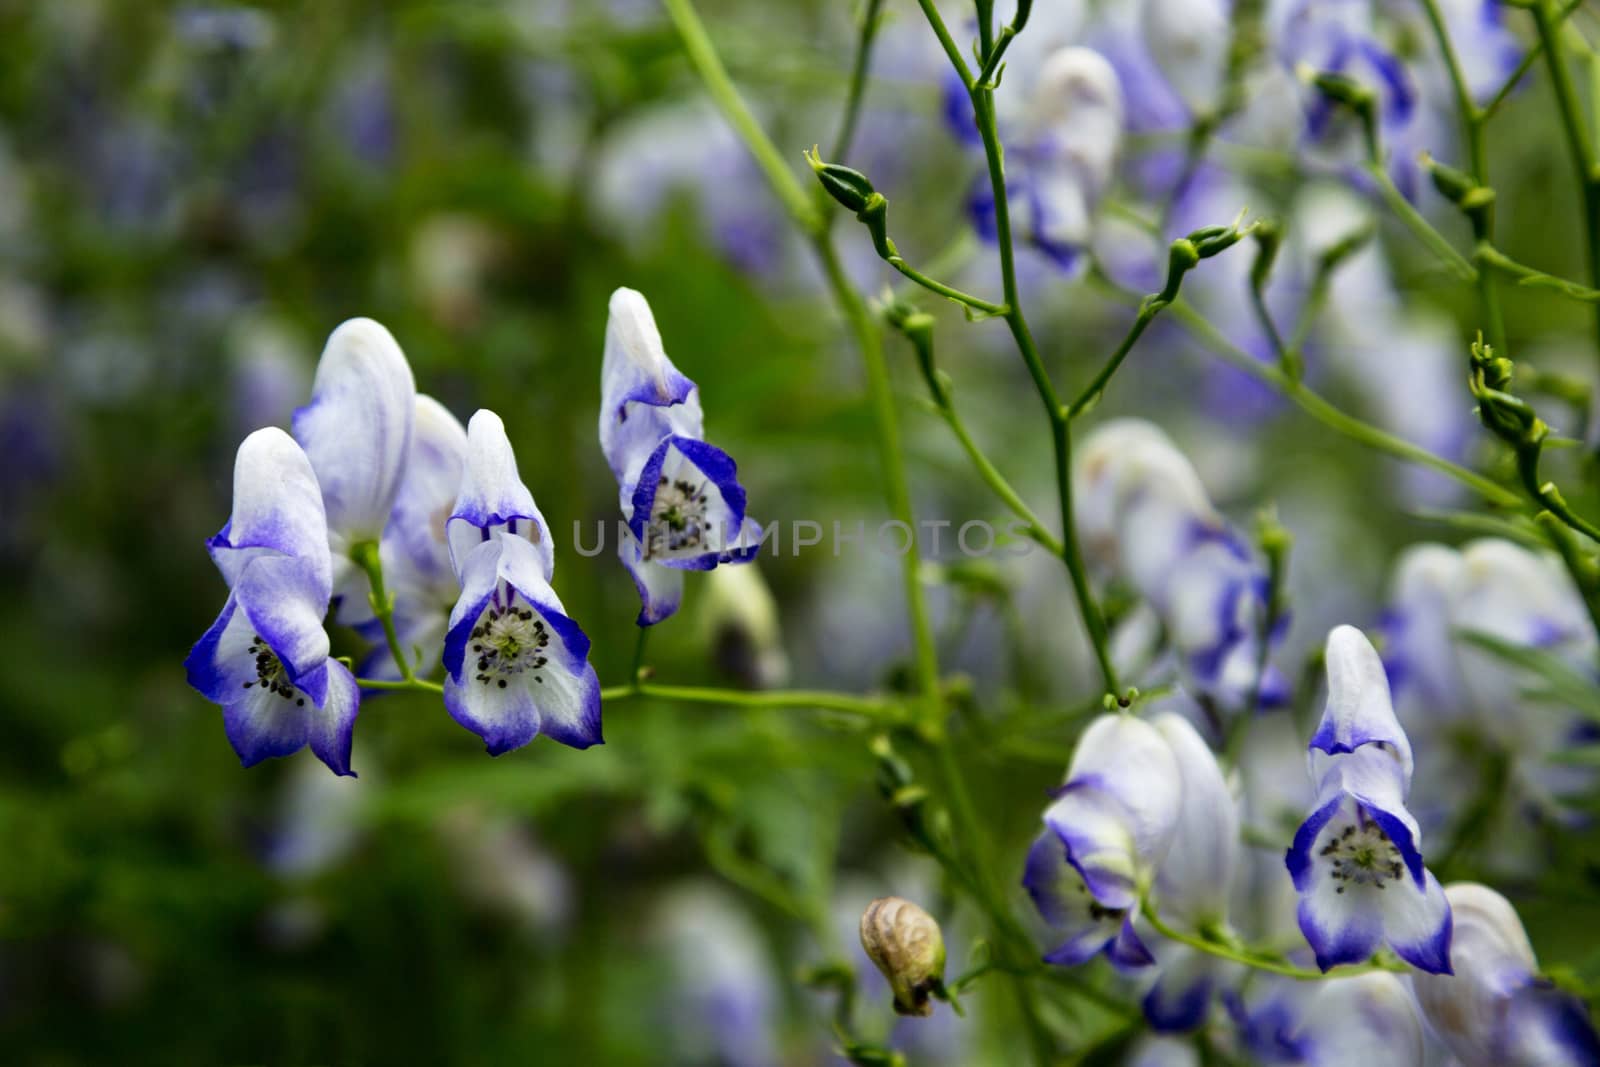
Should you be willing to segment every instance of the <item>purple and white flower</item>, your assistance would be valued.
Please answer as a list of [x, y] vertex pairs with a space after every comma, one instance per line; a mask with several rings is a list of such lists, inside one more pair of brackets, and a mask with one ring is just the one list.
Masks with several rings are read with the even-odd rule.
[[685, 570], [709, 570], [721, 564], [746, 562], [757, 554], [761, 535], [759, 526], [745, 514], [745, 492], [737, 479], [736, 464], [726, 453], [703, 440], [703, 418], [697, 384], [679, 372], [667, 356], [650, 308], [641, 293], [622, 287], [611, 296], [602, 372], [602, 400], [599, 421], [600, 444], [619, 486], [619, 497], [628, 532], [618, 552], [633, 578], [643, 603], [637, 625], [650, 626], [672, 615], [680, 604]]
[[553, 553], [548, 528], [521, 479], [500, 418], [482, 409], [468, 423], [465, 476], [445, 532], [461, 588], [445, 634], [443, 660], [448, 674], [444, 689], [445, 706], [455, 721], [482, 737], [491, 756], [520, 747], [542, 733], [578, 749], [602, 742], [598, 675], [588, 661], [589, 639], [570, 617], [552, 587]]
[[1310, 983], [1278, 978], [1255, 982], [1243, 994], [1230, 994], [1227, 1003], [1250, 1061], [1268, 1067], [1345, 1067], [1354, 1063], [1367, 1067], [1413, 1067], [1424, 1062], [1423, 1026], [1402, 979], [1385, 971]]
[[322, 490], [305, 452], [282, 430], [267, 428], [251, 433], [239, 447], [235, 466], [233, 511], [227, 524], [207, 545], [231, 592], [217, 620], [194, 647], [185, 663], [189, 683], [208, 699], [222, 706], [226, 733], [245, 767], [308, 746], [336, 774], [351, 775], [352, 732], [361, 699], [354, 676], [332, 656], [324, 623], [332, 591], [332, 566]]
[[1417, 822], [1405, 806], [1414, 767], [1410, 742], [1395, 716], [1381, 659], [1362, 633], [1351, 626], [1339, 626], [1330, 633], [1325, 650], [1329, 692], [1321, 722], [1309, 745], [1309, 767], [1318, 792], [1315, 806], [1297, 832], [1285, 859], [1300, 898], [1298, 920], [1321, 969], [1367, 960], [1384, 941], [1405, 961], [1428, 973], [1450, 973], [1451, 912], [1441, 887], [1424, 865]]
[[[1121, 84], [1114, 69], [1104, 57], [1089, 48], [1067, 46], [1046, 59], [1031, 93], [1030, 107], [1019, 138], [1008, 155], [1007, 197], [1018, 229], [1029, 244], [1050, 258], [1061, 270], [1072, 271], [1080, 265], [1082, 250], [1092, 241], [1098, 205], [1114, 175], [1124, 124]], [[997, 237], [993, 188], [987, 176], [978, 179], [969, 201], [969, 211], [980, 236], [991, 241]]]
[[1455, 973], [1449, 976], [1413, 975], [1413, 993], [1431, 1030], [1464, 1067], [1573, 1067], [1600, 1062], [1600, 1039], [1582, 1001], [1540, 977], [1534, 952], [1515, 909], [1502, 895], [1483, 885], [1456, 882], [1443, 890], [1453, 912], [1455, 925], [1452, 953]]
[[1149, 889], [1157, 868], [1170, 846], [1178, 821], [1181, 798], [1181, 771], [1169, 743], [1156, 727], [1130, 715], [1108, 714], [1093, 721], [1082, 735], [1057, 798], [1044, 814], [1045, 830], [1029, 850], [1023, 882], [1041, 916], [1065, 940], [1045, 956], [1045, 961], [1072, 967], [1102, 952], [1118, 967], [1138, 969], [1155, 961], [1134, 928], [1142, 894]]
[[1243, 705], [1256, 688], [1261, 706], [1275, 706], [1287, 696], [1283, 678], [1270, 666], [1257, 679], [1268, 581], [1263, 568], [1213, 507], [1195, 469], [1159, 428], [1143, 419], [1110, 420], [1083, 440], [1074, 471], [1078, 532], [1089, 560], [1107, 575], [1130, 584], [1159, 617], [1178, 660], [1181, 676], [1194, 693], [1228, 709]]

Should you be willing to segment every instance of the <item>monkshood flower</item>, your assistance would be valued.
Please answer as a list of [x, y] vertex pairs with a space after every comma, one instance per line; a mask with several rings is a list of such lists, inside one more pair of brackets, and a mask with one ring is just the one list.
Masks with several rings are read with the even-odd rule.
[[233, 510], [227, 525], [207, 543], [212, 557], [230, 587], [230, 595], [216, 621], [190, 652], [185, 664], [189, 683], [209, 700], [222, 705], [225, 731], [246, 768], [270, 757], [285, 756], [307, 746], [336, 774], [350, 775], [351, 743], [361, 695], [352, 673], [329, 655], [329, 638], [323, 626], [331, 595], [332, 571], [322, 494], [308, 457], [286, 433], [273, 427], [254, 432], [240, 445], [235, 464]]
[[[1106, 59], [1090, 49], [1069, 46], [1054, 53], [1045, 63], [1033, 91], [1030, 110], [1021, 134], [1008, 151], [1007, 195], [1020, 234], [1063, 270], [1071, 271], [1079, 265], [1082, 251], [1092, 239], [1098, 204], [1113, 177], [1123, 131], [1122, 91], [1116, 73]], [[977, 181], [968, 207], [979, 235], [988, 242], [997, 239], [993, 187], [986, 176]]]
[[[1483, 642], [1544, 656], [1581, 684], [1594, 676], [1595, 637], [1580, 594], [1558, 560], [1501, 539], [1479, 539], [1458, 549], [1428, 544], [1411, 547], [1396, 563], [1385, 621], [1385, 660], [1401, 719], [1458, 766], [1453, 774], [1433, 775], [1418, 812], [1425, 822], [1442, 823], [1474, 794], [1483, 776], [1482, 757], [1456, 743], [1465, 735], [1486, 742], [1508, 762], [1496, 818], [1492, 862], [1497, 870], [1523, 870], [1537, 863], [1538, 836], [1527, 832], [1530, 824], [1569, 824], [1581, 817], [1573, 801], [1594, 785], [1594, 769], [1552, 760], [1558, 752], [1592, 737], [1592, 724], [1532, 672], [1509, 662]], [[1508, 715], [1509, 708], [1526, 708], [1525, 714]]]
[[1412, 748], [1394, 713], [1382, 662], [1364, 635], [1352, 626], [1338, 626], [1329, 635], [1325, 650], [1329, 692], [1321, 721], [1309, 745], [1310, 769], [1319, 793], [1313, 809], [1299, 829], [1285, 859], [1300, 898], [1298, 920], [1321, 969], [1367, 960], [1385, 940], [1401, 958], [1427, 973], [1450, 973], [1451, 911], [1438, 881], [1423, 865], [1418, 825], [1406, 807], [1413, 769]]
[[602, 741], [598, 676], [587, 660], [590, 640], [569, 616], [549, 583], [554, 571], [549, 531], [520, 478], [499, 417], [481, 409], [469, 423], [465, 475], [446, 533], [461, 586], [445, 637], [443, 659], [448, 674], [443, 692], [446, 708], [457, 722], [482, 737], [491, 756], [518, 748], [542, 733], [580, 750]]
[[333, 582], [339, 621], [352, 624], [372, 618], [366, 577], [349, 555], [360, 543], [379, 543], [388, 523], [411, 442], [415, 405], [415, 386], [411, 369], [390, 332], [372, 319], [356, 318], [341, 324], [328, 339], [314, 377], [310, 404], [295, 412], [292, 432], [310, 461], [322, 491], [333, 563]]
[[1183, 678], [1194, 694], [1229, 709], [1242, 705], [1256, 687], [1261, 706], [1272, 707], [1286, 698], [1285, 682], [1271, 666], [1256, 682], [1267, 590], [1265, 570], [1212, 506], [1194, 468], [1157, 426], [1140, 419], [1111, 420], [1085, 438], [1075, 464], [1074, 481], [1078, 497], [1077, 526], [1087, 557], [1103, 572], [1132, 586], [1156, 612], [1178, 657]]
[[[1165, 712], [1151, 721], [1168, 745], [1179, 769], [1180, 797], [1178, 819], [1169, 848], [1157, 868], [1151, 897], [1162, 917], [1186, 930], [1225, 932], [1239, 849], [1239, 815], [1236, 802], [1212, 751], [1190, 723], [1178, 713]], [[1161, 972], [1141, 1003], [1147, 1020], [1158, 1031], [1186, 1031], [1204, 1023], [1215, 991], [1226, 974], [1226, 963], [1186, 946], [1164, 942], [1151, 945]]]
[[1600, 1063], [1600, 1039], [1581, 1000], [1539, 977], [1535, 955], [1515, 909], [1502, 895], [1483, 885], [1456, 882], [1444, 889], [1456, 921], [1451, 958], [1455, 966], [1454, 976], [1412, 976], [1413, 993], [1430, 1028], [1464, 1067], [1572, 1067]]
[[1065, 940], [1043, 958], [1048, 962], [1069, 966], [1080, 964], [1103, 952], [1117, 967], [1138, 968], [1155, 962], [1134, 928], [1142, 893], [1150, 887], [1155, 871], [1171, 845], [1181, 802], [1181, 771], [1170, 746], [1159, 729], [1130, 715], [1108, 714], [1095, 719], [1082, 735], [1057, 798], [1044, 814], [1045, 830], [1029, 850], [1023, 883], [1041, 916]]
[[697, 385], [678, 371], [667, 356], [648, 303], [639, 292], [621, 287], [611, 296], [602, 370], [602, 397], [599, 425], [600, 445], [619, 485], [621, 506], [629, 534], [619, 547], [619, 556], [633, 578], [643, 603], [637, 625], [650, 626], [672, 615], [680, 604], [685, 570], [709, 570], [721, 564], [753, 560], [760, 545], [760, 527], [745, 515], [745, 491], [738, 481], [735, 463], [727, 454], [703, 440], [703, 418]]
[[1306, 1067], [1415, 1067], [1424, 1062], [1424, 1028], [1403, 980], [1387, 971], [1310, 983], [1284, 979], [1257, 980], [1244, 994], [1230, 993], [1226, 999], [1242, 1044], [1251, 1062], [1271, 1067], [1299, 1065]]
[[[416, 397], [413, 433], [409, 453], [379, 550], [387, 589], [393, 597], [393, 623], [402, 651], [417, 658], [409, 664], [418, 676], [430, 675], [440, 660], [449, 617], [461, 590], [451, 559], [446, 529], [463, 481], [469, 436], [456, 418], [435, 399], [421, 393]], [[358, 627], [375, 648], [359, 671], [365, 677], [392, 679], [401, 677], [379, 621], [374, 618]]]

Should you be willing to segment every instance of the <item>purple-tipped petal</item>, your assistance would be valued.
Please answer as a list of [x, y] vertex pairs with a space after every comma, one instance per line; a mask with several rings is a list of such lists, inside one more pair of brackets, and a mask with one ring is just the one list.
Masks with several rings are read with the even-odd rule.
[[280, 555], [310, 560], [331, 583], [328, 533], [320, 488], [308, 457], [287, 433], [270, 427], [252, 432], [240, 445], [235, 461], [233, 510], [227, 525], [207, 542], [212, 558], [231, 587], [249, 562], [264, 555]]
[[328, 659], [330, 644], [323, 622], [328, 602], [328, 591], [311, 561], [287, 557], [268, 557], [254, 560], [242, 573], [234, 591], [238, 606], [258, 635], [265, 640], [297, 684], [301, 684]]
[[459, 574], [467, 554], [487, 537], [508, 534], [522, 537], [537, 547], [546, 581], [553, 575], [553, 540], [549, 528], [518, 472], [516, 460], [500, 417], [484, 408], [475, 413], [469, 423], [463, 482], [447, 527], [451, 555]]
[[684, 582], [683, 571], [641, 559], [639, 544], [628, 530], [619, 546], [619, 558], [632, 578], [641, 600], [641, 608], [635, 623], [641, 627], [654, 625], [675, 614], [681, 604]]
[[1329, 878], [1313, 879], [1308, 891], [1302, 891], [1297, 914], [1299, 925], [1314, 953], [1318, 967], [1325, 972], [1337, 965], [1363, 962], [1370, 958], [1382, 941], [1384, 929], [1382, 916], [1368, 904], [1365, 893], [1337, 893], [1339, 885]]
[[1404, 890], [1383, 896], [1383, 921], [1386, 938], [1397, 955], [1420, 970], [1433, 974], [1453, 974], [1450, 957], [1453, 924], [1451, 908], [1440, 885], [1431, 872], [1425, 872], [1425, 884], [1420, 893], [1404, 882], [1392, 884], [1391, 888]]
[[637, 471], [664, 436], [677, 435], [695, 438], [703, 437], [703, 419], [695, 384], [676, 369], [668, 358], [646, 298], [633, 289], [616, 289], [610, 300], [602, 370], [599, 433], [603, 453], [620, 484], [628, 485], [637, 480]]
[[1406, 783], [1410, 781], [1413, 763], [1411, 746], [1394, 713], [1386, 674], [1380, 657], [1365, 636], [1353, 626], [1340, 625], [1331, 631], [1327, 640], [1325, 655], [1328, 679], [1328, 697], [1320, 724], [1310, 743], [1311, 747], [1332, 756], [1351, 753], [1364, 746], [1380, 745], [1395, 753], [1403, 769]]
[[326, 700], [320, 709], [307, 708], [307, 739], [312, 752], [337, 775], [355, 777], [355, 772], [351, 768], [353, 732], [361, 701], [361, 692], [353, 675], [342, 663], [331, 659], [327, 664]]

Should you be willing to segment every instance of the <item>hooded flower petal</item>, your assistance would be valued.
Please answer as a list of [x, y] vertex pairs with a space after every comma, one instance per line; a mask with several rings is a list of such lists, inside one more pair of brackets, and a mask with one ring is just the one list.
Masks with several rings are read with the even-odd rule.
[[207, 543], [213, 559], [231, 587], [251, 560], [267, 555], [285, 556], [311, 561], [327, 581], [331, 581], [327, 529], [320, 487], [307, 456], [287, 433], [271, 427], [252, 432], [240, 445], [235, 462], [233, 512], [226, 526]]
[[704, 435], [697, 386], [675, 368], [669, 359], [645, 296], [632, 289], [620, 288], [611, 296], [602, 369], [602, 400], [598, 428], [603, 452], [620, 484], [625, 487], [637, 480], [637, 471], [664, 436], [677, 435], [698, 439]]
[[1068, 770], [1064, 800], [1074, 789], [1093, 788], [1117, 806], [1139, 862], [1153, 867], [1165, 854], [1178, 819], [1180, 800], [1180, 774], [1176, 759], [1162, 734], [1153, 725], [1130, 715], [1108, 714], [1097, 717], [1083, 732]]
[[507, 533], [524, 538], [536, 547], [546, 582], [553, 575], [553, 538], [526, 485], [520, 479], [515, 458], [500, 417], [484, 408], [474, 414], [468, 425], [466, 458], [462, 485], [447, 526], [451, 557], [460, 574], [467, 554], [483, 541]]
[[533, 545], [517, 536], [482, 543], [468, 555], [463, 568], [463, 593], [452, 616], [443, 654], [449, 675], [445, 689], [446, 707], [457, 721], [482, 737], [493, 756], [524, 745], [542, 732], [571, 747], [584, 748], [602, 741], [598, 677], [587, 660], [589, 640], [570, 618], [544, 578], [543, 562]]
[[1125, 926], [1125, 912], [1103, 906], [1090, 893], [1079, 870], [1071, 863], [1067, 845], [1054, 831], [1048, 830], [1036, 839], [1028, 854], [1023, 883], [1040, 914], [1064, 940], [1044, 957], [1047, 962], [1064, 966], [1073, 966], [1086, 962], [1101, 952], [1114, 953], [1124, 966], [1137, 966], [1150, 961], [1149, 954], [1130, 927]]
[[1413, 1067], [1424, 1062], [1423, 1027], [1403, 982], [1392, 973], [1378, 972], [1317, 983], [1318, 988], [1306, 1001], [1293, 1039], [1309, 1064], [1330, 1067], [1359, 1064], [1363, 1067]]
[[[1351, 753], [1366, 745], [1383, 746], [1399, 760], [1408, 789], [1413, 767], [1411, 746], [1394, 713], [1386, 674], [1381, 660], [1366, 637], [1353, 626], [1334, 627], [1327, 640], [1325, 653], [1328, 681], [1328, 697], [1320, 724], [1310, 743], [1312, 748], [1332, 756]], [[1321, 768], [1314, 758], [1314, 775]]]
[[410, 446], [415, 404], [415, 387], [411, 370], [390, 332], [372, 319], [356, 318], [341, 324], [329, 338], [315, 374], [311, 403], [294, 414], [293, 431], [317, 472], [337, 553], [362, 540], [378, 541], [387, 523]]

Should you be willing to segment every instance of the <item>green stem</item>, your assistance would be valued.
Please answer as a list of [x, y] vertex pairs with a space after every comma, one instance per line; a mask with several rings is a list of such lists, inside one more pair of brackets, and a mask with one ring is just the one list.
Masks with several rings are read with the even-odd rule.
[[1405, 461], [1432, 468], [1474, 489], [1490, 503], [1508, 509], [1521, 509], [1521, 498], [1496, 483], [1414, 444], [1370, 425], [1344, 412], [1304, 386], [1294, 382], [1276, 368], [1263, 363], [1233, 344], [1208, 321], [1179, 298], [1172, 306], [1172, 315], [1201, 342], [1232, 365], [1256, 378], [1291, 400], [1307, 414], [1336, 432], [1368, 447]]
[[913, 268], [901, 256], [893, 255], [884, 260], [906, 277], [929, 291], [955, 302], [994, 317], [1004, 316], [1010, 309], [1004, 304], [996, 304], [942, 283]]
[[[1107, 693], [1120, 697], [1120, 685], [1110, 655], [1107, 628], [1101, 611], [1090, 590], [1078, 541], [1073, 508], [1070, 414], [1062, 404], [1042, 360], [1021, 307], [1016, 277], [1014, 247], [1004, 172], [1003, 149], [999, 141], [994, 114], [992, 92], [974, 85], [963, 63], [955, 63], [967, 87], [984, 150], [993, 194], [997, 242], [1007, 312], [1003, 315], [1032, 379], [1050, 422], [1061, 520], [1061, 558], [1069, 572], [1079, 611], [1092, 644]], [[941, 39], [949, 36], [930, 0], [919, 1]]]
[[1109, 380], [1116, 372], [1144, 331], [1160, 312], [1168, 306], [1170, 301], [1154, 295], [1143, 300], [1134, 322], [1121, 342], [1101, 370], [1069, 407], [1068, 418], [1073, 420], [1099, 400]]
[[[1531, 9], [1546, 64], [1549, 70], [1568, 147], [1584, 208], [1587, 257], [1591, 284], [1600, 289], [1600, 174], [1596, 168], [1595, 157], [1584, 124], [1583, 111], [1558, 41], [1558, 24], [1550, 0], [1538, 0]], [[1600, 338], [1600, 304], [1595, 309], [1596, 334]]]
[[413, 669], [400, 643], [393, 621], [393, 600], [385, 588], [379, 545], [373, 541], [362, 541], [353, 546], [350, 553], [351, 560], [365, 572], [370, 584], [370, 604], [383, 629], [387, 645], [404, 682], [409, 683], [416, 681]]
[[1010, 510], [1027, 524], [1026, 535], [1042, 546], [1053, 555], [1060, 556], [1063, 550], [1061, 542], [1050, 533], [1041, 519], [1018, 494], [975, 442], [951, 402], [940, 403], [936, 400], [940, 414], [959, 442], [982, 479]]
[[691, 62], [716, 105], [733, 127], [764, 173], [770, 185], [800, 228], [812, 236], [820, 232], [823, 217], [809, 198], [799, 180], [764, 133], [729, 77], [693, 5], [692, 0], [661, 0], [676, 28]]
[[[1479, 110], [1479, 124], [1484, 124], [1495, 115], [1498, 110], [1527, 73], [1543, 54], [1544, 46], [1542, 41], [1534, 44], [1525, 54], [1517, 67], [1486, 105]], [[1573, 13], [1575, 13], [1587, 0], [1569, 0], [1568, 4], [1561, 8], [1554, 20], [1555, 27], [1559, 29]]]
[[1192, 934], [1178, 930], [1167, 923], [1157, 914], [1147, 894], [1141, 898], [1141, 914], [1157, 932], [1167, 938], [1205, 953], [1261, 971], [1303, 981], [1319, 981], [1331, 977], [1346, 977], [1378, 971], [1387, 971], [1403, 974], [1410, 973], [1410, 967], [1378, 961], [1356, 966], [1342, 966], [1330, 973], [1300, 967], [1255, 953], [1247, 952]]
[[603, 688], [601, 692], [602, 702], [618, 702], [647, 698], [733, 707], [783, 709], [810, 709], [843, 712], [886, 724], [899, 724], [904, 722], [904, 709], [898, 702], [887, 699], [820, 690], [746, 691], [702, 687], [665, 685], [640, 682]]
[[872, 47], [877, 31], [882, 0], [867, 0], [861, 19], [860, 31], [853, 66], [844, 115], [829, 158], [839, 160], [846, 159], [855, 135], [869, 67]]
[[629, 676], [632, 686], [636, 688], [641, 684], [644, 677], [645, 666], [644, 662], [650, 630], [650, 627], [638, 627], [638, 632], [632, 666]]
[[1418, 238], [1421, 242], [1428, 246], [1451, 271], [1464, 281], [1475, 282], [1479, 274], [1471, 263], [1410, 204], [1394, 184], [1381, 164], [1369, 163], [1365, 168], [1366, 173], [1378, 186], [1385, 202]]
[[[691, 0], [663, 0], [685, 46], [686, 52], [716, 104], [760, 164], [797, 225], [809, 236], [837, 301], [855, 336], [865, 365], [891, 515], [909, 529], [916, 530], [904, 468], [898, 422], [880, 335], [867, 308], [843, 271], [825, 223], [750, 112], [723, 67]], [[924, 700], [922, 728], [934, 734], [943, 730], [943, 712], [939, 698], [937, 653], [914, 557], [902, 568], [903, 584], [912, 631], [916, 678]]]
[[1525, 265], [1506, 255], [1491, 244], [1486, 242], [1480, 243], [1475, 252], [1475, 257], [1479, 263], [1488, 266], [1517, 279], [1525, 286], [1554, 290], [1575, 301], [1586, 303], [1600, 302], [1600, 289], [1591, 288]]
[[[1481, 112], [1477, 109], [1457, 54], [1451, 41], [1446, 23], [1436, 0], [1423, 0], [1424, 9], [1445, 62], [1455, 95], [1463, 139], [1467, 149], [1473, 178], [1480, 187], [1489, 187], [1488, 160]], [[1475, 279], [1491, 342], [1501, 350], [1506, 349], [1504, 320], [1494, 280], [1487, 272], [1478, 272]], [[1471, 217], [1477, 239], [1481, 241], [1492, 240], [1494, 225], [1494, 207], [1492, 201]]]

